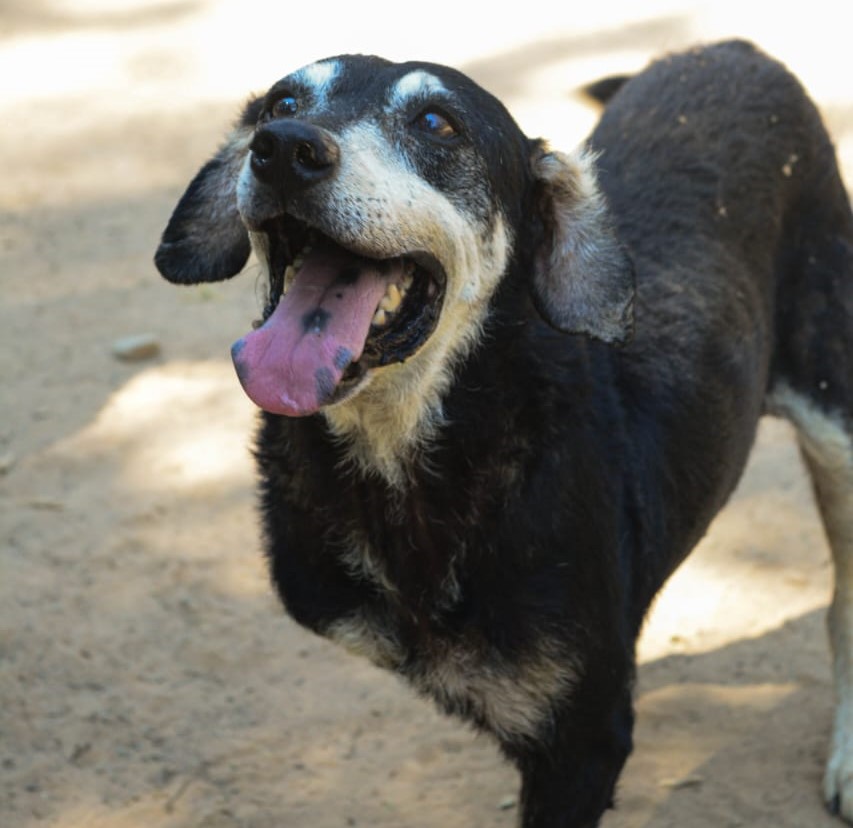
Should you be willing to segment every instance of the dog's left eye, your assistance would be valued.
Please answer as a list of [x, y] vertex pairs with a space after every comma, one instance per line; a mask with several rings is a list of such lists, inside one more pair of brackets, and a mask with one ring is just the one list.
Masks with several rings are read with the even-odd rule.
[[272, 113], [274, 117], [285, 117], [295, 115], [299, 108], [299, 104], [295, 97], [291, 96], [284, 96], [275, 103], [272, 108]]
[[443, 139], [451, 139], [455, 137], [459, 134], [455, 126], [451, 123], [449, 119], [439, 112], [431, 110], [428, 110], [420, 114], [413, 123], [415, 127], [431, 136]]

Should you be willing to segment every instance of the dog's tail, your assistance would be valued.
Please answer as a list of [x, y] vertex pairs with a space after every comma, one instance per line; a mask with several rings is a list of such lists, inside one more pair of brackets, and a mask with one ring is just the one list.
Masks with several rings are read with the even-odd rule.
[[604, 107], [622, 87], [627, 81], [631, 79], [632, 75], [614, 75], [600, 79], [582, 87], [579, 91], [581, 95], [593, 103]]

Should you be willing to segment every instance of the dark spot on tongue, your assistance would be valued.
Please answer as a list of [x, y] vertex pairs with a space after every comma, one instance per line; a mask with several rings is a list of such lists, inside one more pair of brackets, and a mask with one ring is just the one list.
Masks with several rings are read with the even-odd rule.
[[335, 354], [334, 361], [335, 368], [342, 372], [349, 366], [353, 359], [353, 353], [347, 348], [342, 346], [338, 348]]
[[248, 368], [240, 357], [246, 345], [245, 337], [234, 343], [231, 350], [232, 359], [239, 378], [242, 384], [247, 378], [248, 374]]
[[303, 329], [306, 334], [310, 333], [321, 334], [326, 328], [332, 313], [321, 308], [317, 308], [303, 315], [302, 321]]

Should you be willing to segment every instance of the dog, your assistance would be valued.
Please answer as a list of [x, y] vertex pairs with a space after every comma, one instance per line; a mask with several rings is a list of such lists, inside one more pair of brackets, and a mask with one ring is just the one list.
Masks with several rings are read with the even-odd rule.
[[567, 155], [524, 135], [502, 104], [460, 72], [430, 63], [394, 63], [368, 56], [338, 56], [303, 67], [248, 103], [225, 144], [192, 180], [167, 225], [154, 260], [162, 275], [176, 284], [221, 280], [239, 273], [253, 250], [270, 285], [264, 318], [232, 351], [239, 380], [263, 412], [256, 447], [265, 540], [272, 577], [286, 609], [297, 622], [396, 673], [445, 710], [492, 734], [521, 773], [520, 824], [525, 828], [583, 828], [600, 824], [632, 744], [635, 641], [655, 593], [702, 536], [739, 481], [762, 414], [785, 416], [795, 425], [835, 560], [836, 582], [829, 618], [838, 704], [824, 785], [829, 808], [853, 820], [853, 217], [828, 134], [801, 85], [783, 66], [744, 41], [730, 41], [664, 57], [635, 76], [597, 87], [604, 104], [599, 124], [583, 147]]

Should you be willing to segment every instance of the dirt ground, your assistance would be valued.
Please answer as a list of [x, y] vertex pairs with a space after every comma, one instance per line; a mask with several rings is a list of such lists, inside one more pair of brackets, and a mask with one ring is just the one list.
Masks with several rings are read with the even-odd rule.
[[[768, 5], [747, 3], [605, 2], [555, 11], [463, 12], [457, 4], [333, 3], [275, 10], [260, 0], [119, 0], [0, 0], [0, 378], [0, 826], [11, 828], [384, 828], [453, 828], [514, 825], [517, 779], [489, 741], [442, 717], [389, 676], [300, 630], [284, 617], [271, 594], [260, 554], [249, 449], [254, 413], [235, 380], [227, 351], [257, 313], [256, 269], [227, 284], [177, 290], [161, 281], [150, 262], [159, 234], [185, 184], [216, 144], [245, 96], [309, 60], [346, 50], [453, 62], [502, 97], [527, 129], [567, 148], [582, 138], [594, 116], [568, 93], [603, 74], [638, 68], [659, 52], [727, 34], [748, 35], [787, 61], [807, 83], [825, 113], [849, 181], [853, 183], [853, 74], [846, 33], [830, 3], [810, 3], [808, 18], [766, 20]], [[766, 422], [738, 494], [658, 602], [641, 644], [636, 748], [619, 786], [619, 808], [603, 820], [606, 828], [822, 827], [837, 824], [823, 812], [819, 786], [833, 703], [823, 622], [831, 582], [827, 549], [790, 432], [781, 422]], [[153, 334], [160, 353], [137, 362], [119, 361], [111, 351], [116, 339], [135, 334]]]

